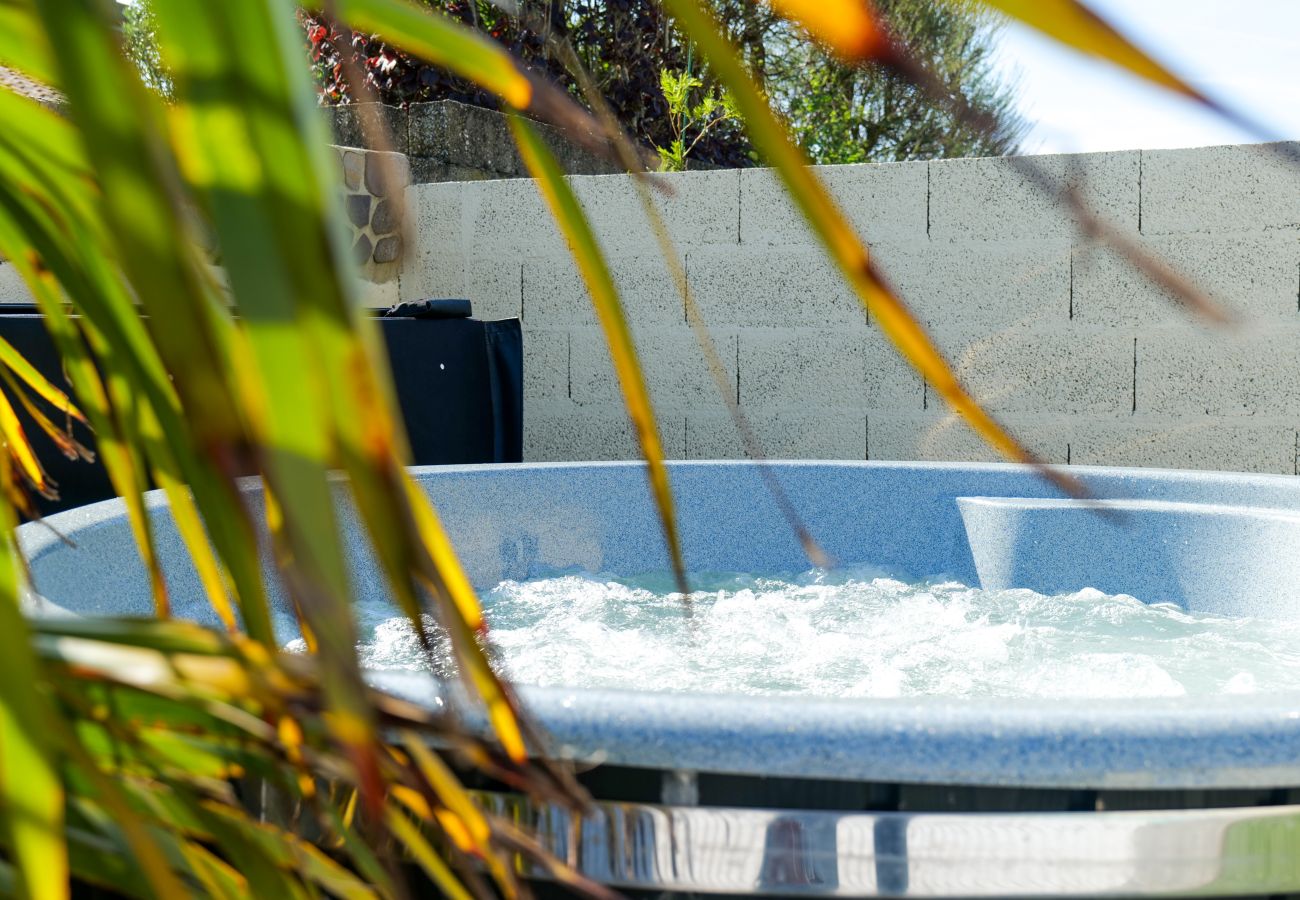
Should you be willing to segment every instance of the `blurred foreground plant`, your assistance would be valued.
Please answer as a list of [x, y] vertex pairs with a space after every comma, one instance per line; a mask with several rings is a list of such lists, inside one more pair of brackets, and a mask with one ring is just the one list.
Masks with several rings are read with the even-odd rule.
[[[544, 761], [545, 748], [486, 659], [487, 625], [435, 512], [401, 466], [408, 455], [373, 331], [358, 306], [330, 160], [290, 4], [284, 0], [153, 0], [157, 41], [175, 99], [165, 106], [126, 57], [108, 0], [0, 0], [0, 63], [61, 90], [69, 101], [65, 116], [0, 89], [0, 248], [29, 284], [61, 353], [77, 405], [0, 346], [5, 384], [22, 399], [28, 391], [93, 428], [107, 472], [127, 505], [141, 558], [151, 574], [157, 620], [27, 620], [22, 601], [29, 591], [12, 532], [27, 489], [50, 490], [7, 404], [0, 405], [0, 603], [0, 891], [41, 898], [66, 896], [75, 881], [134, 896], [402, 896], [397, 860], [410, 859], [448, 896], [519, 892], [510, 855], [535, 852], [527, 836], [481, 812], [428, 742], [501, 781], [560, 803], [582, 805], [582, 794], [563, 770]], [[510, 110], [519, 148], [574, 252], [607, 337], [680, 579], [682, 562], [662, 444], [618, 294], [579, 203], [524, 115], [563, 125], [592, 148], [639, 168], [641, 156], [618, 134], [472, 29], [396, 0], [332, 0], [308, 9], [405, 49], [496, 95]], [[712, 18], [695, 0], [664, 0], [664, 6], [701, 50], [764, 155], [880, 327], [944, 398], [1008, 458], [1033, 458], [965, 392], [926, 334], [886, 283]], [[334, 471], [341, 471], [391, 592], [433, 654], [422, 614], [431, 610], [448, 633], [468, 694], [486, 712], [491, 738], [470, 737], [449, 714], [432, 715], [368, 689], [357, 662], [349, 580], [335, 505]], [[849, 62], [879, 61], [928, 90], [925, 71], [891, 40], [889, 28], [865, 2], [775, 2]], [[169, 620], [170, 601], [141, 492], [152, 483], [163, 489], [224, 634]], [[1170, 86], [1182, 85], [1112, 32], [1080, 19], [1072, 3], [989, 3]], [[254, 519], [236, 480], [251, 471], [262, 475], [275, 569], [312, 652], [303, 658], [279, 653]], [[208, 267], [199, 235], [212, 235], [229, 280], [229, 294]], [[264, 789], [281, 800], [283, 815], [253, 818], [251, 791]], [[555, 863], [551, 871], [574, 887], [599, 893]]]

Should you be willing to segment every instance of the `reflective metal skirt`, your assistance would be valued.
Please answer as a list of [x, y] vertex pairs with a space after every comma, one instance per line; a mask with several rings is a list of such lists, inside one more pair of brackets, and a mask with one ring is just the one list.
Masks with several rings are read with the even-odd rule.
[[992, 813], [877, 813], [775, 810], [599, 802], [585, 815], [511, 794], [479, 792], [487, 809], [534, 829], [546, 848], [594, 881], [626, 889], [759, 895], [968, 897], [1044, 895], [1111, 896], [1276, 894], [1300, 890], [1300, 806], [1109, 812]]

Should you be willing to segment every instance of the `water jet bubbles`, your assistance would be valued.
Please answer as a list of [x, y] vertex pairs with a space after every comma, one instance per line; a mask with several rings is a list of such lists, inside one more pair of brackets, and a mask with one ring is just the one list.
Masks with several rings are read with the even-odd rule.
[[[482, 597], [495, 642], [497, 667], [520, 684], [632, 690], [877, 698], [901, 697], [1100, 698], [1204, 696], [1300, 691], [1300, 623], [1221, 618], [1091, 589], [1049, 597], [1026, 590], [984, 591], [947, 578], [916, 582], [895, 578], [867, 565], [787, 574], [693, 573], [693, 621], [682, 616], [670, 572], [627, 578], [579, 573], [502, 584]], [[368, 667], [410, 669], [428, 665], [408, 624], [392, 608], [360, 606], [363, 660]]]

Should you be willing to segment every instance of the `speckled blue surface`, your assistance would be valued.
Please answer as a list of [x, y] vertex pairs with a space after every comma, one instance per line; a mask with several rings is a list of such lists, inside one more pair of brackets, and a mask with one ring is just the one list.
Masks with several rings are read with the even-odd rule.
[[[1300, 696], [1249, 696], [1217, 700], [1035, 701], [760, 698], [523, 688], [528, 706], [553, 737], [555, 752], [625, 764], [742, 773], [912, 782], [1075, 787], [1239, 787], [1300, 785]], [[946, 575], [971, 583], [1064, 591], [1090, 585], [1216, 612], [1295, 616], [1300, 612], [1292, 590], [1300, 559], [1300, 480], [1286, 477], [1128, 469], [1073, 469], [1098, 499], [1120, 501], [1106, 517], [1064, 498], [1027, 468], [1005, 465], [792, 462], [771, 464], [799, 514], [834, 560], [874, 564], [911, 577]], [[422, 468], [415, 473], [437, 507], [476, 585], [576, 568], [627, 575], [666, 568], [666, 557], [640, 463]], [[688, 567], [695, 570], [802, 572], [809, 565], [752, 463], [675, 463], [671, 467]], [[111, 501], [53, 516], [49, 523], [78, 544], [73, 550], [39, 524], [19, 529], [39, 593], [78, 614], [149, 613], [149, 592], [120, 503]], [[151, 496], [159, 547], [180, 614], [211, 622], [161, 497]], [[382, 578], [344, 511], [358, 593], [381, 590]], [[433, 685], [421, 675], [377, 675], [383, 685], [421, 702], [441, 702]], [[255, 509], [260, 505], [255, 482], [247, 487]]]
[[1044, 594], [1066, 593], [1090, 586], [1108, 593], [1128, 593], [1147, 602], [1171, 602], [1198, 613], [1300, 618], [1300, 512], [1244, 506], [1152, 500], [1111, 500], [1104, 505], [1105, 514], [1098, 514], [1098, 504], [1065, 499], [963, 497], [958, 499], [981, 586], [992, 589], [1029, 588]]

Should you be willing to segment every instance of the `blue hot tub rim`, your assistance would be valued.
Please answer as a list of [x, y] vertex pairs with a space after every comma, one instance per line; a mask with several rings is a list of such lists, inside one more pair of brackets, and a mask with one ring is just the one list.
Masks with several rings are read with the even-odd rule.
[[[1083, 700], [915, 699], [845, 699], [624, 692], [521, 686], [526, 706], [551, 737], [556, 755], [652, 768], [865, 781], [1029, 787], [1168, 789], [1239, 788], [1300, 785], [1300, 696], [1266, 695], [1204, 699]], [[581, 534], [578, 555], [604, 553], [611, 564], [595, 570], [621, 571], [631, 559], [665, 559], [640, 462], [417, 467], [411, 471], [434, 499], [459, 551], [483, 564], [480, 584], [499, 574], [526, 574], [528, 554], [545, 555], [547, 540], [559, 541], [555, 509], [618, 523], [616, 534]], [[770, 461], [816, 536], [832, 533], [831, 555], [844, 560], [845, 528], [871, 503], [897, 505], [912, 530], [895, 542], [909, 560], [953, 543], [963, 527], [956, 497], [1061, 497], [1032, 468], [1007, 464]], [[51, 601], [67, 602], [67, 586], [93, 573], [99, 584], [140, 575], [120, 501], [107, 501], [57, 515], [20, 528], [20, 543], [32, 562], [38, 591], [58, 580]], [[802, 551], [757, 483], [753, 462], [702, 461], [670, 463], [688, 549], [709, 564], [726, 550], [700, 542], [701, 522], [720, 509], [745, 505], [749, 532], [728, 524], [730, 539], [746, 534], [749, 551], [781, 553], [782, 566], [794, 571]], [[1071, 468], [1099, 498], [1203, 503], [1290, 512], [1300, 510], [1300, 481], [1283, 476], [1145, 469]], [[121, 574], [75, 562], [55, 531], [87, 544], [121, 535], [128, 551], [115, 563]], [[419, 703], [460, 702], [425, 675], [376, 672], [371, 681]], [[957, 576], [975, 581], [974, 560], [949, 558]], [[147, 500], [166, 528], [164, 498], [156, 491]], [[925, 496], [899, 497], [897, 484], [913, 483]], [[250, 478], [243, 487], [256, 507], [260, 485]], [[847, 499], [846, 484], [871, 496]], [[550, 508], [536, 506], [544, 496], [555, 500]]]

